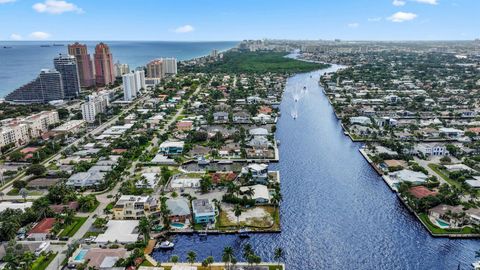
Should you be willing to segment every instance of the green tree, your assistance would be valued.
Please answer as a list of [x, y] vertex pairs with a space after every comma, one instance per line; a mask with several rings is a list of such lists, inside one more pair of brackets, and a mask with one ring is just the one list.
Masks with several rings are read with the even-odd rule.
[[187, 254], [187, 260], [190, 264], [194, 265], [193, 264], [195, 261], [197, 257], [197, 254], [193, 251], [189, 251]]
[[146, 217], [142, 217], [139, 222], [139, 231], [143, 234], [144, 240], [145, 244], [146, 243], [149, 241], [150, 237], [150, 230], [151, 224], [148, 218]]
[[279, 247], [274, 250], [274, 258], [278, 263], [279, 266], [281, 261], [282, 260], [284, 259], [284, 252], [282, 248]]
[[234, 215], [236, 216], [237, 220], [237, 226], [239, 226], [239, 218], [243, 211], [239, 204], [236, 204], [234, 207]]
[[39, 176], [45, 174], [47, 170], [46, 170], [45, 166], [38, 164], [33, 164], [26, 170], [26, 174], [31, 175]]
[[170, 262], [172, 262], [174, 264], [178, 263], [179, 259], [179, 256], [175, 255], [173, 255], [172, 257], [171, 255]]

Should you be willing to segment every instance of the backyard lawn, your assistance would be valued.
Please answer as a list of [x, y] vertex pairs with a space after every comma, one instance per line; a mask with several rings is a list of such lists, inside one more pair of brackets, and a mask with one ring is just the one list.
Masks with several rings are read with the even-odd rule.
[[51, 253], [47, 255], [42, 255], [37, 258], [33, 263], [31, 269], [34, 270], [42, 270], [46, 269], [53, 259], [54, 259], [57, 254], [58, 253]]
[[72, 237], [80, 228], [86, 221], [89, 218], [87, 217], [75, 217], [72, 223], [66, 226], [62, 231], [59, 236], [60, 237]]

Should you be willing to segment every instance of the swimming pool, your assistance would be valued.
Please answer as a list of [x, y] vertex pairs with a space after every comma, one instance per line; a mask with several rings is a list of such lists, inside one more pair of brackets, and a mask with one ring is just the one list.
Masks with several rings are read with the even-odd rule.
[[437, 224], [441, 227], [443, 228], [448, 227], [450, 227], [450, 224], [445, 221], [444, 221], [440, 219], [436, 219]]
[[88, 251], [88, 249], [84, 249], [80, 250], [78, 254], [75, 256], [74, 260], [77, 261], [83, 261], [85, 256]]
[[171, 226], [178, 229], [183, 229], [185, 226], [185, 224], [177, 222], [173, 222], [172, 224], [171, 222]]

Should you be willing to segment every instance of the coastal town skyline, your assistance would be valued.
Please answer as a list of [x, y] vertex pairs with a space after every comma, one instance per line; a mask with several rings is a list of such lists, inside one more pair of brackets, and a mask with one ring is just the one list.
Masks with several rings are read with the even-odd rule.
[[[0, 31], [0, 40], [132, 40], [197, 41], [216, 41], [272, 38], [273, 39], [307, 39], [382, 40], [470, 40], [479, 37], [479, 23], [471, 20], [480, 8], [480, 2], [471, 0], [385, 0], [372, 2], [364, 0], [357, 1], [345, 0], [332, 2], [320, 1], [310, 1], [299, 4], [293, 4], [289, 1], [246, 1], [225, 3], [218, 1], [177, 1], [173, 3], [152, 1], [136, 1], [134, 6], [128, 2], [107, 0], [103, 1], [21, 0], [0, 0], [0, 27], [5, 30]], [[19, 15], [23, 20], [16, 20]]]

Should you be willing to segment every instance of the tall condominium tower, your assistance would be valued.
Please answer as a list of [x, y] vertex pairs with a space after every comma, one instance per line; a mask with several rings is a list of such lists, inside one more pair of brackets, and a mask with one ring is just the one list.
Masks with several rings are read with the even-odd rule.
[[83, 87], [90, 87], [95, 85], [95, 80], [93, 68], [93, 64], [90, 56], [88, 53], [86, 44], [75, 43], [68, 45], [68, 54], [75, 56], [77, 62], [78, 70], [80, 81], [80, 85]]
[[61, 74], [62, 78], [64, 97], [66, 99], [73, 99], [79, 96], [80, 90], [80, 85], [79, 74], [76, 60], [75, 56], [71, 55], [65, 55], [61, 54], [54, 58], [54, 66], [57, 71]]
[[94, 63], [95, 61], [96, 83], [99, 85], [105, 85], [113, 83], [115, 78], [114, 79], [115, 73], [114, 75], [113, 60], [112, 55], [108, 46], [104, 43], [100, 43], [95, 46]]
[[124, 95], [124, 99], [125, 101], [129, 101], [133, 100], [136, 96], [137, 92], [135, 78], [135, 74], [133, 73], [128, 73], [123, 75], [122, 76], [123, 85]]
[[166, 74], [172, 75], [177, 74], [177, 62], [176, 58], [163, 58], [163, 61], [165, 73]]
[[129, 65], [127, 64], [123, 64], [118, 61], [117, 62], [114, 66], [115, 70], [115, 76], [118, 77], [122, 77], [122, 75], [123, 75], [130, 72]]
[[64, 99], [64, 94], [62, 78], [61, 73], [55, 70], [42, 69], [40, 73], [36, 79], [26, 84], [15, 90], [6, 96], [5, 100], [10, 102], [23, 104], [38, 103], [46, 103], [50, 101], [56, 100], [60, 100]]
[[165, 76], [165, 71], [162, 59], [154, 59], [147, 64], [147, 77], [152, 78], [164, 78]]

